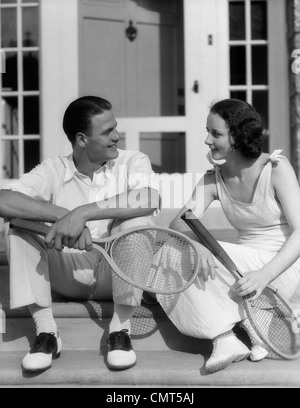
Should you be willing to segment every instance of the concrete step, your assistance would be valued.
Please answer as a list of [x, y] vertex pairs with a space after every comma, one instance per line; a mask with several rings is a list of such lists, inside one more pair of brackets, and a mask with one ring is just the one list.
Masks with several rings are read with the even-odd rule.
[[[253, 363], [246, 361], [232, 365], [221, 372], [209, 376], [205, 370], [205, 362], [211, 353], [211, 342], [196, 339], [182, 335], [167, 318], [159, 305], [144, 306], [139, 308], [133, 320], [133, 344], [138, 356], [138, 366], [124, 372], [114, 372], [109, 370], [106, 365], [108, 327], [113, 311], [113, 304], [109, 302], [69, 302], [54, 296], [54, 313], [63, 342], [63, 352], [61, 358], [53, 363], [53, 369], [41, 374], [27, 375], [21, 371], [21, 361], [33, 342], [35, 337], [33, 323], [26, 308], [9, 311], [8, 267], [1, 265], [0, 270], [0, 300], [7, 316], [6, 333], [0, 337], [0, 387], [77, 387], [128, 387], [132, 388], [147, 387], [291, 387], [300, 387], [300, 360], [290, 361], [265, 360], [259, 363]], [[239, 337], [247, 343], [247, 339], [242, 332], [238, 332]], [[300, 303], [300, 290], [293, 300]]]
[[213, 374], [207, 374], [204, 367], [207, 357], [197, 353], [189, 353], [171, 350], [137, 350], [138, 363], [134, 368], [121, 372], [114, 372], [107, 369], [105, 357], [99, 350], [81, 350], [73, 351], [64, 351], [59, 359], [53, 362], [52, 369], [40, 374], [27, 374], [22, 372], [20, 362], [25, 355], [21, 352], [0, 352], [0, 387], [45, 387], [65, 386], [76, 387], [128, 387], [132, 388], [139, 387], [299, 387], [300, 383], [299, 371], [300, 367], [299, 361], [284, 362], [265, 360], [258, 364], [245, 361], [231, 365], [226, 370]]
[[[170, 321], [166, 318], [158, 318], [143, 317], [136, 315], [132, 320], [132, 339], [135, 350], [171, 350], [191, 352], [201, 352], [206, 354], [211, 352], [211, 342], [200, 340], [182, 335]], [[84, 318], [55, 318], [63, 343], [64, 350], [100, 350], [105, 353], [108, 349], [106, 344], [110, 320], [109, 318], [102, 319]], [[8, 318], [6, 326], [6, 334], [2, 334], [2, 341], [0, 341], [0, 350], [4, 352], [15, 351], [28, 351], [35, 340], [35, 333], [32, 319], [22, 318], [16, 319]]]

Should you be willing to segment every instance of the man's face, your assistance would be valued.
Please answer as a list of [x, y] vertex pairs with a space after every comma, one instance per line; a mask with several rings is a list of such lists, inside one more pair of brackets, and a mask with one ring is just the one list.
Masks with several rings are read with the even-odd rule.
[[90, 161], [95, 163], [98, 162], [101, 166], [105, 161], [116, 159], [118, 156], [117, 144], [119, 140], [119, 135], [116, 128], [117, 126], [117, 122], [112, 111], [104, 111], [104, 113], [94, 116], [91, 120], [91, 131], [89, 136], [87, 136], [86, 147], [86, 152]]

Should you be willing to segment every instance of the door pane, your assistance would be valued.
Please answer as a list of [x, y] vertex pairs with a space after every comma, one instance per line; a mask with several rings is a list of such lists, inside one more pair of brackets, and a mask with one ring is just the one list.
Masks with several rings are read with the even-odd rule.
[[245, 12], [245, 3], [246, 2], [243, 1], [239, 2], [230, 2], [230, 40], [245, 40], [246, 36]]
[[15, 179], [19, 177], [19, 145], [17, 139], [12, 141], [2, 141], [0, 148], [0, 179]]
[[5, 91], [16, 91], [18, 88], [18, 61], [17, 54], [15, 53], [10, 53], [6, 52], [6, 73], [2, 75], [2, 90]]
[[260, 113], [264, 120], [264, 124], [267, 128], [268, 127], [269, 123], [269, 110], [268, 95], [268, 91], [253, 91], [253, 105], [258, 112]]
[[245, 101], [247, 101], [247, 95], [246, 91], [231, 91], [231, 98], [235, 99], [239, 99]]
[[1, 120], [2, 134], [5, 135], [18, 135], [18, 120], [19, 122], [18, 115], [18, 98], [16, 97], [6, 97], [1, 99]]
[[[269, 127], [269, 92], [267, 91], [253, 91], [253, 105], [258, 112], [259, 112], [262, 117], [265, 128], [268, 129]], [[269, 135], [266, 135], [264, 139], [263, 150], [265, 152], [269, 152]]]
[[141, 133], [140, 140], [141, 151], [149, 156], [154, 172], [159, 173], [167, 173], [171, 174], [176, 173], [185, 173], [186, 169], [186, 165], [185, 140], [186, 138], [184, 133]]
[[267, 6], [266, 1], [252, 1], [251, 4], [251, 19], [252, 35], [252, 39], [255, 40], [266, 40], [267, 38], [267, 28], [268, 30], [267, 21]]
[[40, 156], [40, 141], [38, 140], [25, 140], [24, 143], [24, 147], [25, 167], [25, 172], [29, 172], [35, 167], [39, 164]]
[[230, 63], [231, 81], [231, 85], [245, 85], [246, 83], [246, 47], [244, 46], [234, 46], [230, 48]]
[[38, 46], [38, 23], [39, 19], [38, 12], [38, 8], [36, 7], [25, 7], [27, 8], [23, 8], [23, 46], [26, 47], [31, 47]]
[[39, 122], [40, 124], [39, 117], [39, 97], [34, 96], [32, 97], [24, 97], [24, 135], [38, 135], [40, 127]]
[[1, 9], [1, 33], [2, 43], [1, 48], [12, 47], [16, 47], [17, 45], [17, 12], [15, 8], [10, 8], [6, 9]]
[[[259, 112], [262, 117], [265, 128], [268, 129], [269, 127], [269, 95], [268, 91], [253, 91], [253, 105], [258, 112]], [[266, 135], [264, 139], [263, 150], [265, 152], [269, 152], [269, 135]]]
[[267, 45], [264, 45], [260, 46], [252, 46], [252, 83], [255, 85], [267, 85], [268, 83], [268, 47]]
[[35, 91], [39, 90], [39, 53], [37, 52], [25, 52], [23, 55], [23, 76], [24, 90], [27, 91]]

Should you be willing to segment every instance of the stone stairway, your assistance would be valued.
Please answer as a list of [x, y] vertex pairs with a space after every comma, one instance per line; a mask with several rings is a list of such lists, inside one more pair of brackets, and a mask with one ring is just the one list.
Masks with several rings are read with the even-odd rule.
[[[204, 365], [211, 351], [211, 342], [197, 340], [180, 334], [168, 319], [158, 305], [143, 305], [136, 313], [133, 320], [133, 342], [138, 358], [137, 366], [125, 372], [114, 372], [107, 369], [106, 364], [108, 326], [114, 306], [109, 302], [81, 302], [75, 303], [56, 298], [54, 302], [54, 313], [63, 341], [63, 352], [59, 360], [54, 361], [52, 369], [42, 374], [29, 375], [22, 372], [20, 363], [34, 340], [34, 328], [25, 308], [14, 311], [8, 311], [8, 268], [4, 264], [0, 268], [0, 296], [6, 315], [6, 334], [3, 334], [0, 344], [0, 387], [130, 387], [296, 387], [300, 386], [300, 361], [278, 361], [268, 360], [255, 364], [247, 361], [232, 365], [223, 371], [209, 376], [205, 371]], [[248, 341], [242, 332], [237, 333], [246, 342]]]
[[[232, 365], [223, 371], [210, 376], [205, 370], [205, 362], [211, 352], [211, 342], [199, 340], [182, 335], [167, 318], [159, 305], [144, 305], [139, 308], [133, 319], [133, 344], [138, 356], [138, 364], [132, 369], [122, 372], [115, 372], [108, 369], [106, 365], [108, 327], [113, 311], [112, 302], [69, 302], [54, 296], [54, 313], [63, 342], [63, 351], [61, 357], [53, 363], [52, 369], [42, 373], [29, 375], [22, 372], [21, 362], [34, 340], [34, 331], [31, 319], [26, 309], [9, 310], [9, 298], [8, 267], [5, 255], [1, 251], [0, 262], [0, 302], [6, 314], [6, 333], [0, 334], [0, 388], [62, 387], [137, 388], [168, 387], [172, 388], [215, 387], [300, 387], [300, 360], [292, 361], [283, 361], [265, 360], [259, 363], [253, 363], [246, 361]], [[231, 231], [214, 231], [217, 238], [226, 236], [232, 238]], [[243, 332], [237, 331], [238, 336], [247, 343], [248, 339]], [[293, 300], [300, 305], [300, 294]]]

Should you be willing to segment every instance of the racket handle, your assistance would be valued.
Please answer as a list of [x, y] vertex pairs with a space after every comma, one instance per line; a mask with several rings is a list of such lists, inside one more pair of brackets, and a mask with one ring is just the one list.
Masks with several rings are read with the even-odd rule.
[[10, 220], [10, 228], [21, 231], [40, 235], [45, 236], [49, 233], [50, 228], [48, 226], [38, 223], [40, 222], [26, 220], [18, 218], [17, 218]]
[[253, 292], [248, 295], [244, 296], [245, 301], [246, 300], [250, 299], [256, 295], [258, 293], [255, 291]]
[[[236, 279], [243, 278], [243, 275], [239, 271], [237, 267], [229, 256], [226, 252], [221, 246], [218, 242], [199, 220], [194, 217], [192, 212], [193, 211], [189, 210], [181, 216], [182, 220], [186, 222], [187, 224], [196, 235], [202, 244], [208, 248], [212, 253], [225, 267], [229, 272], [233, 274]], [[256, 291], [244, 297], [246, 300], [255, 296], [257, 292]]]
[[213, 236], [207, 229], [200, 221], [194, 217], [192, 211], [189, 210], [181, 216], [182, 220], [188, 225], [198, 238], [200, 243], [206, 247], [227, 269], [237, 280], [243, 276], [239, 271], [237, 267], [227, 253]]

